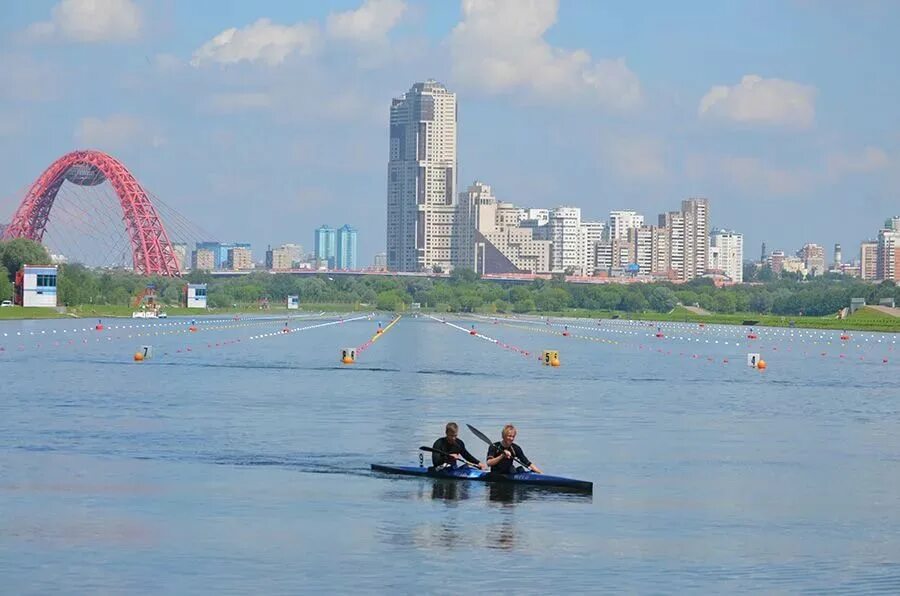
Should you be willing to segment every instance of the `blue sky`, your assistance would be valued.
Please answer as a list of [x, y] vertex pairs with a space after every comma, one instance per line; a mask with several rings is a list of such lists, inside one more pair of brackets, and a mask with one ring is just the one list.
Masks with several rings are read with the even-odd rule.
[[435, 77], [459, 94], [459, 189], [478, 179], [493, 185], [497, 197], [524, 206], [580, 205], [585, 219], [605, 219], [610, 209], [636, 208], [651, 221], [689, 196], [709, 197], [713, 224], [745, 233], [745, 256], [755, 256], [763, 239], [771, 249], [797, 250], [804, 242], [843, 243], [845, 259], [856, 254], [859, 241], [874, 235], [883, 218], [900, 212], [900, 39], [900, 2], [797, 0], [738, 2], [595, 2], [591, 0], [345, 0], [329, 2], [74, 0], [20, 1], [5, 4], [0, 34], [0, 219], [7, 221], [27, 187], [55, 158], [76, 148], [98, 148], [119, 157], [151, 192], [222, 240], [251, 241], [259, 258], [267, 243], [298, 242], [311, 249], [313, 230], [323, 223], [357, 226], [363, 265], [384, 247], [388, 107], [413, 82]]

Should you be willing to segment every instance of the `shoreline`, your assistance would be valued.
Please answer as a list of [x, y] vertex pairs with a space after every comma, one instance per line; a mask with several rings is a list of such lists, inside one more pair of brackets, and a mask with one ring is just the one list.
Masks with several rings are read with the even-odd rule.
[[[698, 314], [679, 307], [668, 313], [647, 312], [643, 313], [631, 313], [611, 311], [586, 311], [574, 309], [551, 312], [507, 313], [477, 311], [473, 313], [449, 313], [428, 309], [404, 311], [410, 313], [449, 314], [463, 316], [471, 315], [512, 317], [590, 319], [625, 320], [666, 323], [711, 324], [741, 326], [755, 326], [812, 329], [840, 331], [860, 331], [900, 333], [900, 317], [894, 317], [870, 308], [864, 307], [846, 319], [823, 317], [767, 315], [752, 313], [716, 314]], [[11, 321], [57, 319], [88, 319], [99, 318], [132, 319], [133, 308], [117, 306], [82, 306], [69, 309], [25, 308], [16, 306], [0, 309], [0, 321]], [[164, 311], [169, 317], [263, 315], [290, 316], [324, 311], [331, 312], [372, 312], [368, 305], [331, 303], [315, 304], [302, 304], [299, 310], [289, 310], [285, 307], [270, 309], [261, 309], [253, 307], [212, 310], [187, 309], [183, 307], [169, 308]]]

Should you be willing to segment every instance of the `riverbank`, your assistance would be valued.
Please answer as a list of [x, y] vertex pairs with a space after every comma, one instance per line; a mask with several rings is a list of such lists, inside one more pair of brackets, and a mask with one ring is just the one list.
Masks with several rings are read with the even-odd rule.
[[[682, 307], [677, 307], [668, 313], [649, 312], [637, 313], [576, 309], [569, 309], [561, 311], [520, 313], [532, 316], [635, 320], [668, 322], [808, 328], [831, 330], [890, 332], [900, 333], [900, 317], [893, 317], [874, 308], [864, 307], [845, 319], [838, 319], [833, 316], [826, 317], [763, 315], [756, 313], [710, 314], [698, 314]], [[164, 309], [168, 316], [198, 316], [272, 315], [285, 316], [323, 312], [368, 312], [374, 309], [370, 305], [359, 303], [302, 303], [300, 310], [289, 310], [284, 307], [261, 309], [257, 306], [239, 306], [227, 309], [189, 309], [181, 307], [172, 307]], [[42, 319], [55, 318], [131, 318], [135, 309], [130, 307], [103, 305], [84, 305], [65, 309], [63, 313], [53, 309], [12, 307], [0, 309], [0, 320]], [[486, 315], [503, 314], [489, 309], [478, 309], [478, 314]], [[419, 312], [443, 313], [433, 309], [423, 309]]]

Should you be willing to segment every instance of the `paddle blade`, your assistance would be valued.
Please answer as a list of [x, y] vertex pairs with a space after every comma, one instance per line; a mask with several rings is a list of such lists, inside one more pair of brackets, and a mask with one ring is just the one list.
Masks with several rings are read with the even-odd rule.
[[486, 435], [470, 424], [467, 424], [468, 429], [477, 437], [489, 445], [491, 445], [494, 443]]

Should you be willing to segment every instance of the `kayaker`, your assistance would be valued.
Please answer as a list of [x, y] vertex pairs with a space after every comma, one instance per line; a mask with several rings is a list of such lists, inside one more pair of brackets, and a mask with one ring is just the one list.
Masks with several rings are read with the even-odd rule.
[[474, 464], [483, 470], [487, 470], [487, 466], [470, 453], [467, 450], [463, 441], [458, 438], [458, 425], [454, 422], [447, 422], [445, 429], [445, 436], [438, 439], [433, 443], [433, 449], [445, 452], [451, 455], [448, 456], [438, 453], [432, 452], [433, 469], [438, 470], [448, 467], [451, 467], [464, 460]]
[[528, 470], [539, 474], [543, 471], [526, 457], [520, 446], [514, 443], [517, 433], [516, 427], [508, 423], [502, 430], [502, 440], [489, 446], [486, 462], [491, 468], [491, 473], [512, 474], [525, 470], [519, 466], [515, 466], [514, 458], [528, 467]]

